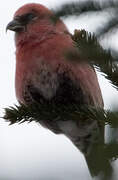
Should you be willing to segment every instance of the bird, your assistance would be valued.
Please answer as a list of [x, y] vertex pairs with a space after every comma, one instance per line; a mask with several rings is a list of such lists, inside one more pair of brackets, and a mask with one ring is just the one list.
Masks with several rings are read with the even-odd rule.
[[[34, 3], [30, 3], [24, 5], [18, 9], [15, 13], [12, 21], [8, 23], [6, 29], [10, 30], [15, 32], [16, 60], [15, 88], [16, 92], [16, 96], [18, 100], [21, 104], [28, 105], [33, 103], [48, 104], [49, 106], [53, 103], [55, 106], [64, 104], [63, 105], [67, 106], [71, 104], [75, 104], [79, 107], [83, 105], [88, 105], [97, 108], [103, 108], [104, 106], [102, 95], [100, 88], [95, 70], [87, 61], [81, 59], [79, 54], [79, 50], [76, 46], [68, 29], [62, 20], [56, 17], [54, 13], [46, 7], [41, 4]], [[97, 124], [93, 120], [92, 124], [88, 123], [83, 128], [80, 124], [80, 128], [74, 121], [68, 120], [70, 121], [57, 121], [53, 126], [51, 121], [47, 121], [41, 122], [42, 125], [55, 133], [59, 134], [63, 133], [83, 152], [88, 144], [86, 138], [92, 139], [91, 135], [90, 135], [93, 129], [98, 128]], [[71, 61], [71, 57], [69, 60], [67, 54], [70, 52], [77, 54], [77, 59], [75, 62]], [[102, 131], [101, 134], [102, 137]]]

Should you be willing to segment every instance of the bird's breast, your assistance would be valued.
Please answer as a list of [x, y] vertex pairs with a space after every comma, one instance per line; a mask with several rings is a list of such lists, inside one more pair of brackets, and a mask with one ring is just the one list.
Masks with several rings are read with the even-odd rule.
[[68, 68], [59, 67], [62, 65], [59, 65], [56, 69], [52, 69], [49, 65], [45, 64], [44, 64], [36, 71], [32, 72], [31, 78], [30, 75], [26, 75], [27, 77], [25, 81], [22, 86], [22, 96], [26, 104], [33, 102], [44, 103], [55, 103], [55, 105], [58, 104], [70, 104], [75, 103], [73, 104], [78, 104], [79, 106], [85, 104], [85, 100], [81, 87], [79, 86], [79, 82], [76, 83], [71, 79], [70, 74], [71, 69], [69, 71]]

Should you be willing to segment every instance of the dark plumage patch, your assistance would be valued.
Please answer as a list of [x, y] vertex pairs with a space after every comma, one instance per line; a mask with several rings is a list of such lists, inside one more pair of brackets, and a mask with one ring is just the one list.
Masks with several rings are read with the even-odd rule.
[[84, 104], [84, 99], [82, 91], [80, 87], [76, 87], [75, 85], [66, 73], [62, 73], [64, 74], [61, 74], [58, 76], [59, 80], [59, 86], [57, 90], [56, 94], [52, 100], [54, 101], [52, 102], [63, 104], [69, 104], [67, 103], [71, 104], [71, 103], [80, 105]]
[[85, 101], [84, 96], [82, 90], [79, 86], [77, 88], [76, 86], [69, 77], [66, 73], [61, 73], [63, 74], [58, 74], [58, 78], [59, 86], [56, 92], [53, 97], [49, 100], [44, 97], [41, 93], [40, 90], [40, 86], [37, 90], [37, 88], [32, 85], [34, 84], [29, 83], [26, 88], [26, 92], [24, 94], [24, 99], [26, 102], [27, 103], [34, 101], [34, 102], [43, 103], [49, 103], [47, 104], [54, 103], [55, 105], [58, 104], [66, 104], [64, 105], [71, 104], [78, 104], [79, 106], [85, 104]]

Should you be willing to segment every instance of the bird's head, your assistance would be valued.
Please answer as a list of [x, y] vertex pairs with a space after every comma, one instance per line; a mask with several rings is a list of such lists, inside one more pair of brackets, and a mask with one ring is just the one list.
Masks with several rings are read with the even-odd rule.
[[42, 5], [33, 3], [31, 4], [27, 4], [23, 6], [17, 10], [12, 21], [8, 24], [6, 29], [8, 29], [12, 31], [18, 32], [22, 32], [26, 31], [26, 30], [30, 24], [31, 25], [38, 23], [37, 22], [39, 23], [42, 19], [46, 19], [51, 17], [52, 16], [52, 12]]
[[17, 10], [12, 21], [7, 25], [6, 30], [16, 31], [14, 32], [18, 33], [25, 32], [29, 30], [34, 28], [36, 33], [39, 29], [38, 27], [40, 26], [40, 30], [42, 25], [49, 26], [49, 25], [54, 27], [54, 26], [59, 30], [63, 31], [67, 31], [66, 27], [62, 22], [62, 21], [58, 19], [55, 23], [54, 16], [53, 12], [44, 6], [40, 4], [32, 3], [31, 4], [27, 4], [23, 6]]

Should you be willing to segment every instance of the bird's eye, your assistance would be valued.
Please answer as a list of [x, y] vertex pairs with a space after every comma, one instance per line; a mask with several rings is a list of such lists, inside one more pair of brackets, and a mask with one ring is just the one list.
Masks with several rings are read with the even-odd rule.
[[25, 25], [31, 22], [31, 20], [32, 20], [37, 16], [33, 13], [29, 13], [25, 14], [21, 16], [18, 16], [14, 19], [19, 19], [19, 20], [22, 24], [23, 25], [24, 24]]
[[25, 15], [24, 16], [24, 20], [25, 18], [28, 22], [29, 21], [31, 20], [35, 17], [37, 16], [33, 13], [29, 13]]

